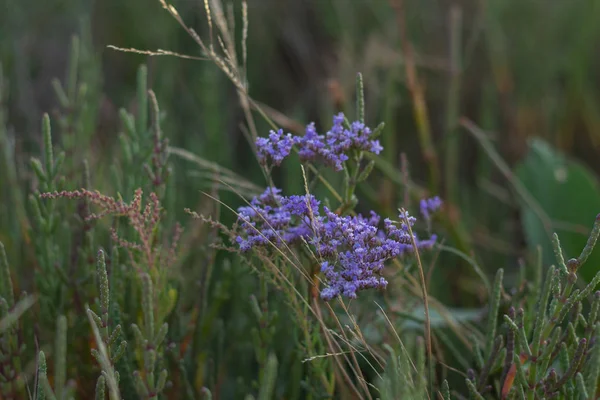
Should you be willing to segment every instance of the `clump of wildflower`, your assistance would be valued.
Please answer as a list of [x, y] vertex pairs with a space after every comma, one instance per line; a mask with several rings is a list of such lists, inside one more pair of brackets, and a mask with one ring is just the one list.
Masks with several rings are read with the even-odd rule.
[[[319, 202], [311, 195], [282, 197], [280, 189], [270, 188], [250, 202], [250, 206], [242, 207], [238, 210], [240, 225], [243, 231], [236, 239], [241, 250], [246, 252], [255, 247], [298, 243], [301, 239], [313, 247], [315, 253], [321, 261], [320, 268], [327, 281], [327, 287], [321, 291], [321, 297], [325, 300], [330, 300], [340, 295], [355, 299], [359, 290], [371, 288], [385, 288], [388, 282], [382, 275], [385, 262], [413, 251], [412, 242], [408, 227], [403, 219], [398, 223], [385, 219], [383, 229], [379, 229], [380, 217], [372, 211], [369, 217], [357, 216], [340, 216], [324, 206], [322, 213], [319, 207]], [[431, 248], [436, 240], [435, 236], [422, 242], [414, 235], [415, 242], [420, 249]], [[408, 216], [407, 221], [412, 226], [417, 219]]]
[[356, 121], [351, 124], [349, 129], [344, 127], [345, 118], [343, 112], [333, 116], [333, 127], [324, 135], [318, 135], [314, 123], [309, 124], [306, 128], [304, 136], [294, 136], [290, 134], [284, 135], [282, 129], [276, 133], [271, 131], [269, 138], [258, 138], [256, 143], [259, 160], [263, 165], [270, 159], [274, 165], [279, 165], [289, 154], [293, 145], [297, 146], [301, 161], [313, 161], [320, 160], [337, 171], [343, 170], [343, 163], [349, 159], [348, 154], [353, 151], [365, 151], [379, 154], [383, 149], [379, 141], [372, 137], [373, 131], [363, 123]]
[[271, 130], [268, 138], [259, 137], [256, 141], [257, 153], [258, 159], [261, 164], [266, 165], [269, 159], [276, 166], [280, 165], [284, 158], [290, 154], [294, 141], [294, 140], [291, 134], [284, 135], [283, 130], [280, 129], [276, 132]]
[[388, 285], [386, 279], [381, 276], [385, 262], [400, 255], [408, 241], [403, 237], [391, 238], [387, 229], [382, 235], [378, 235], [379, 231], [374, 223], [376, 219], [366, 219], [362, 217], [339, 216], [325, 208], [327, 221], [323, 223], [319, 232], [320, 236], [315, 240], [318, 254], [327, 260], [321, 263], [321, 271], [326, 278], [329, 286], [322, 290], [321, 297], [325, 300], [330, 300], [341, 294], [350, 298], [356, 298], [357, 291], [370, 288], [384, 288]]
[[243, 252], [249, 251], [252, 247], [270, 244], [279, 245], [283, 243], [291, 244], [296, 241], [310, 236], [309, 206], [314, 209], [318, 209], [319, 203], [313, 196], [296, 196], [284, 197], [280, 195], [281, 190], [276, 188], [269, 188], [259, 196], [252, 199], [249, 206], [238, 208], [238, 222], [245, 233], [245, 237], [237, 236], [236, 241]]
[[431, 198], [425, 199], [420, 200], [420, 210], [422, 215], [425, 220], [430, 220], [431, 214], [437, 211], [442, 205], [442, 200], [437, 196]]
[[[321, 291], [321, 297], [325, 300], [330, 300], [341, 294], [350, 298], [356, 298], [357, 291], [369, 288], [377, 288], [384, 289], [387, 285], [387, 280], [381, 275], [384, 266], [387, 261], [414, 251], [408, 226], [402, 219], [399, 224], [385, 218], [383, 229], [377, 229], [380, 217], [372, 211], [369, 219], [362, 217], [339, 216], [325, 208], [328, 221], [319, 232], [322, 235], [316, 249], [322, 257], [330, 257], [329, 261], [324, 261], [321, 265], [321, 269], [327, 280], [329, 286]], [[414, 240], [419, 249], [428, 249], [433, 246], [437, 238], [434, 234], [430, 239], [422, 241], [413, 233]], [[415, 218], [407, 215], [410, 226], [417, 222]]]

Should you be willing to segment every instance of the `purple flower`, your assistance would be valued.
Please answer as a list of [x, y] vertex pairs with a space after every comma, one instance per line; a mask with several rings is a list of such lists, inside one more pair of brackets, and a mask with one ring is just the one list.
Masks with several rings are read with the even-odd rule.
[[[406, 214], [406, 220], [402, 214], [398, 223], [388, 219], [384, 220], [383, 229], [379, 228], [380, 217], [372, 210], [369, 217], [357, 216], [339, 216], [324, 206], [321, 214], [319, 202], [311, 195], [281, 196], [279, 189], [269, 188], [261, 195], [251, 201], [251, 206], [242, 207], [238, 210], [240, 226], [243, 232], [235, 239], [244, 253], [255, 247], [273, 245], [278, 246], [284, 243], [290, 245], [304, 240], [312, 247], [321, 261], [321, 270], [328, 286], [322, 290], [321, 297], [326, 300], [330, 300], [340, 295], [355, 299], [358, 291], [370, 288], [386, 288], [387, 282], [382, 274], [385, 263], [392, 259], [413, 252], [413, 243], [406, 222], [412, 226], [417, 219]], [[418, 248], [427, 249], [434, 245], [436, 237], [421, 241], [414, 235], [414, 241]]]
[[422, 215], [425, 220], [430, 221], [430, 214], [436, 212], [442, 205], [442, 200], [437, 196], [427, 199], [422, 199], [420, 202], [420, 210]]
[[302, 238], [308, 238], [311, 233], [310, 224], [306, 217], [309, 205], [318, 211], [319, 202], [312, 196], [300, 196], [284, 197], [280, 195], [281, 190], [276, 188], [267, 188], [265, 192], [251, 201], [249, 206], [239, 207], [238, 212], [238, 221], [245, 234], [236, 238], [241, 251], [246, 252], [257, 246], [263, 246], [271, 244], [279, 245], [284, 242], [290, 244]]
[[290, 154], [294, 141], [291, 134], [284, 135], [283, 130], [279, 129], [277, 132], [271, 131], [268, 138], [258, 138], [256, 141], [257, 153], [260, 164], [266, 165], [270, 159], [274, 165], [280, 165], [284, 158]]
[[[371, 288], [384, 289], [388, 282], [381, 274], [386, 262], [397, 257], [413, 252], [413, 246], [408, 227], [401, 215], [399, 224], [386, 219], [382, 230], [378, 229], [379, 217], [376, 213], [371, 212], [371, 218], [343, 216], [339, 216], [324, 207], [326, 218], [317, 233], [321, 237], [315, 246], [319, 255], [328, 260], [321, 263], [321, 270], [324, 274], [329, 286], [321, 291], [321, 297], [325, 300], [329, 300], [339, 295], [354, 298], [359, 290]], [[420, 249], [428, 249], [432, 247], [437, 239], [434, 235], [426, 241], [419, 240], [415, 234], [414, 239], [416, 246]], [[412, 226], [417, 220], [407, 214], [408, 223]]]
[[344, 128], [345, 118], [343, 112], [333, 116], [333, 127], [324, 135], [318, 135], [313, 122], [306, 127], [304, 136], [283, 135], [282, 129], [276, 133], [271, 131], [269, 138], [258, 138], [256, 143], [259, 161], [265, 166], [269, 160], [275, 165], [280, 165], [283, 159], [288, 156], [293, 145], [297, 146], [301, 161], [313, 161], [320, 160], [337, 171], [343, 170], [343, 163], [349, 159], [348, 153], [355, 151], [365, 151], [379, 154], [383, 149], [379, 141], [371, 139], [372, 131], [363, 123], [356, 121], [351, 124], [350, 129]]
[[317, 232], [319, 239], [315, 245], [317, 253], [327, 260], [320, 265], [329, 286], [321, 291], [321, 297], [326, 300], [330, 300], [338, 295], [343, 295], [350, 298], [356, 298], [357, 291], [369, 288], [384, 288], [388, 283], [381, 275], [385, 262], [395, 257], [401, 253], [403, 244], [397, 241], [379, 237], [376, 224], [379, 218], [374, 212], [369, 220], [362, 217], [340, 216], [325, 208], [326, 219], [319, 228]]
[[298, 195], [294, 195], [287, 197], [283, 197], [281, 200], [281, 209], [288, 212], [293, 215], [300, 216], [308, 216], [312, 213], [318, 213], [318, 208], [320, 203], [314, 196], [310, 195], [309, 196], [305, 195], [300, 196]]

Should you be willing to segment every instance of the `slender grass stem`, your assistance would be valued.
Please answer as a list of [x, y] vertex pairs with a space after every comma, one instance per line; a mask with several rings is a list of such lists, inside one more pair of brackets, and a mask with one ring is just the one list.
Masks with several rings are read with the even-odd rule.
[[434, 369], [432, 351], [431, 328], [427, 290], [424, 271], [419, 252], [411, 226], [409, 222], [406, 210], [402, 209], [400, 211], [406, 225], [411, 238], [411, 242], [418, 267], [424, 305], [425, 315], [425, 337], [427, 350], [429, 373], [429, 387], [428, 398], [433, 392]]

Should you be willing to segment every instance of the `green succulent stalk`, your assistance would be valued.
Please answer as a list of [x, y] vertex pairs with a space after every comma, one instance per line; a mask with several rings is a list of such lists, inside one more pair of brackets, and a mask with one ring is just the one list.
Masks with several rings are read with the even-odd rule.
[[161, 369], [157, 376], [156, 371], [158, 360], [162, 353], [161, 345], [162, 346], [168, 332], [168, 325], [165, 321], [157, 331], [155, 327], [154, 309], [154, 294], [152, 280], [148, 274], [144, 273], [140, 276], [142, 287], [142, 306], [143, 320], [144, 324], [141, 330], [136, 323], [131, 325], [134, 334], [137, 351], [141, 353], [143, 358], [142, 363], [144, 369], [134, 371], [134, 380], [137, 393], [142, 399], [153, 399], [159, 396], [165, 388], [167, 382], [168, 372], [166, 369]]
[[[109, 316], [110, 306], [110, 293], [108, 273], [107, 271], [105, 254], [103, 250], [99, 250], [98, 253], [96, 267], [96, 277], [99, 296], [98, 300], [100, 315], [88, 308], [88, 314], [93, 322], [94, 332], [98, 332], [99, 339], [101, 343], [101, 349], [91, 349], [92, 355], [103, 369], [103, 376], [109, 373], [114, 376], [114, 380], [118, 384], [120, 377], [120, 373], [113, 368], [125, 354], [127, 350], [127, 340], [118, 341], [122, 334], [122, 329], [120, 323], [112, 326]], [[100, 379], [97, 384], [104, 388], [104, 384], [100, 385]], [[99, 389], [97, 385], [97, 393]]]
[[[341, 214], [353, 210], [359, 202], [355, 194], [357, 184], [366, 181], [373, 170], [375, 163], [374, 159], [363, 165], [362, 166], [365, 155], [363, 151], [355, 151], [350, 156], [348, 162], [344, 162], [344, 180], [343, 201], [336, 212]], [[356, 106], [357, 120], [363, 124], [365, 120], [365, 108], [363, 79], [362, 74], [358, 73], [356, 80]], [[375, 128], [370, 136], [371, 141], [375, 139], [381, 134], [384, 127], [383, 122]], [[349, 126], [348, 120], [345, 124]]]
[[[577, 287], [577, 273], [592, 251], [600, 231], [600, 214], [595, 222], [586, 245], [579, 257], [565, 261], [558, 236], [554, 235], [553, 242], [558, 268], [550, 265], [542, 285], [533, 291], [538, 294], [536, 307], [530, 310], [512, 308], [504, 316], [506, 341], [499, 335], [491, 347], [489, 339], [499, 330], [494, 321], [499, 309], [502, 273], [498, 272], [494, 285], [487, 330], [486, 358], [477, 382], [467, 379], [466, 383], [472, 398], [484, 398], [485, 387], [494, 377], [490, 373], [492, 365], [499, 362], [503, 365], [501, 379], [496, 387], [502, 398], [531, 400], [542, 398], [572, 399], [575, 393], [582, 399], [595, 398], [600, 368], [600, 352], [596, 343], [600, 340], [600, 320], [597, 315], [600, 305], [600, 292], [596, 292], [590, 305], [589, 297], [600, 282], [600, 272], [583, 288]], [[525, 320], [532, 320], [532, 327], [525, 327]], [[586, 317], [582, 312], [585, 308], [589, 310]], [[504, 360], [499, 360], [499, 354], [504, 354]]]

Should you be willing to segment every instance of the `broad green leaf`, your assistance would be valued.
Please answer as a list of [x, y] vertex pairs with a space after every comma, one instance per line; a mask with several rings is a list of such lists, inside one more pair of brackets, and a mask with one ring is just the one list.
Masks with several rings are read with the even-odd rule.
[[[585, 166], [577, 161], [568, 159], [541, 139], [533, 139], [530, 143], [530, 150], [526, 158], [515, 169], [515, 173], [543, 211], [553, 222], [552, 231], [558, 234], [563, 250], [565, 259], [577, 257], [586, 244], [589, 232], [600, 209], [600, 186], [594, 174]], [[521, 198], [522, 224], [528, 246], [532, 249], [539, 245], [542, 249], [544, 265], [556, 264], [551, 241], [537, 212]], [[580, 276], [588, 282], [600, 267], [600, 250], [596, 249], [591, 255], [586, 263], [580, 270]]]

